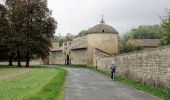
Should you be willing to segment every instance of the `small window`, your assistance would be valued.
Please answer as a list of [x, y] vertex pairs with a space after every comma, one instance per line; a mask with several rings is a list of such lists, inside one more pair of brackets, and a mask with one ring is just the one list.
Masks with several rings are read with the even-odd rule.
[[104, 33], [104, 30], [101, 31]]

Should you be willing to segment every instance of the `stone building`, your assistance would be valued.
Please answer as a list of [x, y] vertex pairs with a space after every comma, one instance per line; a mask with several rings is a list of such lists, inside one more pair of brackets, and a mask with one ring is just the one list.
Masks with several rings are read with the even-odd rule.
[[52, 49], [49, 59], [50, 64], [67, 64], [84, 65], [93, 66], [95, 65], [94, 56], [97, 50], [98, 51], [102, 52], [102, 53], [110, 56], [116, 53], [118, 53], [118, 32], [112, 26], [105, 24], [105, 22], [103, 18], [102, 18], [101, 22], [88, 30], [87, 33], [87, 35], [80, 37], [77, 38], [72, 41], [66, 41], [62, 47], [54, 47], [59, 49], [55, 50], [57, 49]]

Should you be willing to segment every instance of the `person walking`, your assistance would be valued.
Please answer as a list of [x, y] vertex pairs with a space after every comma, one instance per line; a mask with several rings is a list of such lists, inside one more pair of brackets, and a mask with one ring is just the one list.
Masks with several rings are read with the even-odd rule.
[[114, 60], [110, 66], [111, 74], [111, 79], [115, 81], [115, 76], [116, 66], [114, 62]]

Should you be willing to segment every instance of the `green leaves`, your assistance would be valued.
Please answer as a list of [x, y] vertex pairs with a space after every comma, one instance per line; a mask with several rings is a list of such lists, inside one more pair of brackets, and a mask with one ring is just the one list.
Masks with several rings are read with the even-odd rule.
[[143, 25], [141, 26], [137, 27], [139, 28], [135, 28], [125, 34], [129, 36], [128, 37], [132, 38], [133, 39], [160, 39], [163, 32], [164, 32], [163, 28], [158, 25]]
[[[25, 56], [24, 61], [26, 57], [26, 59], [29, 63], [30, 57], [39, 57], [46, 58], [49, 54], [50, 49], [51, 45], [51, 40], [53, 37], [57, 24], [55, 20], [51, 15], [51, 11], [49, 9], [47, 5], [47, 0], [6, 0], [5, 3], [7, 5], [0, 5], [0, 47], [3, 41], [4, 43], [5, 41], [5, 45], [3, 48], [7, 47], [8, 50], [10, 48], [13, 52], [19, 49], [18, 54], [21, 53], [21, 55]], [[19, 58], [20, 60], [20, 56], [18, 56]]]
[[161, 26], [164, 28], [165, 32], [163, 35], [163, 36], [161, 40], [161, 44], [164, 45], [170, 45], [170, 9], [169, 12], [168, 11], [167, 16], [162, 19]]

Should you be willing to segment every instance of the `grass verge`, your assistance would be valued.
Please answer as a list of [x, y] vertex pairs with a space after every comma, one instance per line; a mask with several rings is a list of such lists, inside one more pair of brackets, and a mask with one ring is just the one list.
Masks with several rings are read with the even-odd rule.
[[65, 70], [61, 69], [60, 70], [59, 74], [60, 72], [60, 74], [53, 78], [47, 85], [43, 87], [41, 91], [35, 94], [34, 96], [30, 97], [30, 99], [28, 100], [62, 100], [63, 96], [63, 92], [64, 94], [63, 90], [66, 74], [67, 74]]
[[[63, 93], [62, 91], [65, 79], [67, 73], [65, 70], [58, 68], [46, 68], [40, 67], [42, 68], [28, 68], [31, 69], [31, 70], [25, 73], [18, 76], [7, 78], [9, 79], [0, 80], [0, 94], [1, 100], [62, 100], [62, 98], [58, 99], [58, 97], [62, 97]], [[14, 70], [16, 69], [7, 68], [5, 71], [6, 75], [8, 72], [10, 75], [11, 71], [10, 70], [16, 71]], [[18, 70], [23, 70], [28, 69], [26, 68], [15, 68]], [[4, 72], [4, 68], [3, 70], [2, 68], [2, 75]]]
[[[162, 98], [164, 100], [170, 100], [170, 91], [164, 91], [161, 89], [150, 86], [148, 86], [142, 83], [131, 80], [118, 76], [116, 76], [116, 81], [118, 81], [124, 84], [126, 84], [131, 87], [135, 88], [139, 90], [141, 90], [145, 92], [149, 93], [155, 96]], [[96, 72], [101, 73], [109, 77], [112, 75], [110, 75], [111, 73], [109, 72], [100, 70], [93, 67], [88, 67], [85, 65], [79, 65], [81, 66], [77, 65], [72, 65], [69, 67], [78, 68], [86, 68], [92, 70]]]

